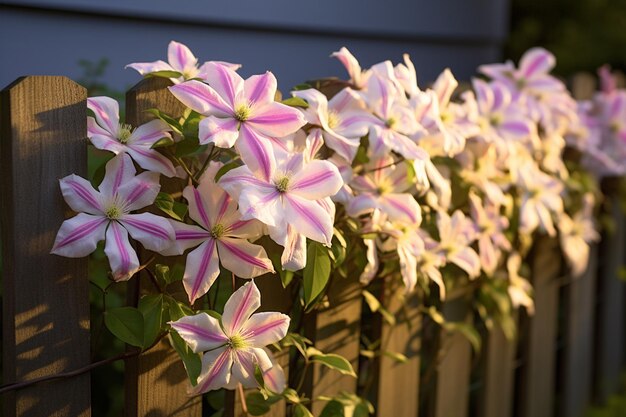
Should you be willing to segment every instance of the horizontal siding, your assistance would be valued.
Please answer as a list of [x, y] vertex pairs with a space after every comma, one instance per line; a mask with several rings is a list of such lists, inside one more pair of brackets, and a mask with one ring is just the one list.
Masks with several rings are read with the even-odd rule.
[[[172, 39], [188, 44], [201, 60], [224, 60], [243, 64], [242, 76], [272, 70], [279, 79], [279, 87], [284, 91], [304, 80], [332, 75], [345, 77], [345, 72], [337, 61], [327, 56], [344, 45], [351, 49], [365, 67], [384, 59], [400, 61], [403, 51], [410, 54], [423, 81], [430, 81], [448, 65], [459, 78], [468, 79], [478, 65], [499, 59], [500, 39], [494, 38], [471, 42], [462, 37], [441, 39], [434, 37], [422, 39], [392, 38], [367, 34], [336, 34], [292, 31], [288, 32], [257, 28], [202, 25], [168, 21], [146, 20], [89, 14], [7, 6], [0, 5], [0, 82], [3, 87], [21, 75], [48, 74], [61, 74], [76, 79], [82, 75], [76, 62], [82, 59], [96, 61], [105, 56], [111, 63], [104, 77], [104, 82], [121, 91], [139, 80], [135, 71], [122, 69], [127, 63], [142, 62], [165, 58], [167, 44]], [[434, 3], [453, 0], [439, 0]]]
[[321, 32], [386, 35], [412, 37], [423, 36], [485, 40], [502, 39], [506, 36], [507, 26], [504, 18], [508, 12], [508, 0], [317, 0], [305, 2], [296, 0], [245, 0], [213, 2], [205, 0], [156, 1], [152, 0], [110, 0], [104, 1], [82, 0], [0, 0], [0, 4], [37, 8], [76, 11], [94, 14], [104, 14], [157, 19], [172, 21], [250, 27]]

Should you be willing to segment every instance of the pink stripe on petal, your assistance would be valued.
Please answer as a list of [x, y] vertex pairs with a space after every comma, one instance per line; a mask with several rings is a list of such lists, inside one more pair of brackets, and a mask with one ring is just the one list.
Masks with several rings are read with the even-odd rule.
[[[208, 373], [206, 377], [198, 386], [194, 387], [193, 391], [197, 393], [202, 393], [208, 390], [215, 381], [220, 377], [222, 372], [226, 371], [225, 368], [232, 365], [232, 363], [230, 359], [231, 351], [230, 349], [225, 349], [218, 357]], [[216, 389], [220, 387], [212, 387]]]
[[230, 325], [232, 331], [237, 331], [241, 326], [243, 324], [243, 320], [247, 318], [245, 315], [248, 311], [250, 305], [253, 300], [252, 293], [253, 295], [252, 285], [250, 285], [244, 293], [243, 299], [239, 305], [234, 308], [236, 308], [235, 313]]
[[[299, 215], [303, 217], [319, 231], [321, 235], [326, 235], [326, 229], [323, 224], [320, 223], [318, 219], [303, 206], [294, 198], [287, 198], [292, 207], [296, 210]], [[297, 229], [297, 225], [293, 226]]]
[[273, 173], [275, 164], [274, 160], [274, 156], [269, 154], [271, 151], [271, 145], [270, 141], [262, 137], [252, 130], [247, 127], [244, 122], [241, 127], [240, 136], [236, 144], [236, 146], [244, 163], [249, 167], [251, 171], [267, 181], [269, 181]]
[[211, 237], [211, 234], [208, 232], [202, 232], [183, 230], [176, 230], [175, 234], [176, 240], [189, 240], [202, 239]]
[[189, 323], [177, 322], [172, 323], [172, 327], [177, 330], [183, 330], [194, 334], [200, 337], [209, 342], [225, 342], [226, 338], [224, 334], [220, 334], [212, 333], [201, 327]]
[[208, 270], [211, 259], [216, 249], [215, 239], [211, 238], [207, 240], [207, 248], [203, 251], [200, 265], [199, 265], [197, 274], [194, 281], [191, 292], [189, 295], [190, 300], [194, 300], [197, 298], [200, 287], [203, 282]]
[[[254, 103], [258, 101], [263, 101], [268, 89], [270, 89], [272, 85], [271, 79], [272, 75], [268, 72], [264, 74], [258, 76], [253, 80], [257, 82], [253, 84], [253, 89], [251, 92], [246, 91], [246, 95], [249, 102]], [[246, 86], [250, 85], [246, 82]]]
[[219, 242], [223, 245], [242, 261], [257, 267], [265, 269], [268, 269], [268, 265], [264, 262], [252, 256], [241, 250], [235, 245], [229, 244], [224, 239]]
[[196, 205], [199, 215], [200, 215], [203, 222], [207, 227], [211, 227], [212, 226], [209, 220], [208, 215], [206, 211], [202, 197], [198, 189], [193, 187], [193, 191]]
[[121, 233], [121, 227], [115, 222], [111, 222], [109, 227], [112, 228], [112, 231], [115, 242], [114, 242], [118, 252], [121, 258], [121, 266], [120, 270], [113, 272], [115, 273], [119, 272], [123, 274], [126, 274], [130, 272], [130, 266], [131, 262], [130, 255], [126, 248], [124, 238]]
[[99, 201], [93, 196], [92, 192], [83, 185], [76, 181], [70, 180], [64, 182], [69, 185], [75, 193], [97, 211], [101, 211], [101, 206]]
[[162, 228], [155, 224], [136, 219], [131, 216], [126, 216], [122, 221], [122, 223], [127, 223], [141, 230], [142, 231], [154, 236], [154, 237], [166, 240], [169, 240], [170, 237], [168, 231]]
[[98, 218], [93, 220], [82, 225], [75, 229], [62, 240], [55, 245], [55, 248], [61, 248], [78, 240], [82, 239], [90, 234], [96, 230], [100, 225], [109, 220], [103, 217]]

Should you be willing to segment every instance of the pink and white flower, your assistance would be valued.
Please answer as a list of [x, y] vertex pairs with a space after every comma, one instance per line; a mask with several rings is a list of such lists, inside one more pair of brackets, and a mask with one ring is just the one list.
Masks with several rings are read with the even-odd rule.
[[131, 68], [136, 70], [143, 76], [156, 72], [167, 71], [180, 73], [180, 77], [173, 77], [169, 79], [176, 84], [188, 80], [196, 78], [206, 79], [207, 66], [209, 63], [222, 65], [235, 71], [241, 67], [241, 65], [220, 61], [213, 61], [205, 62], [202, 66], [198, 67], [198, 60], [187, 46], [181, 43], [175, 41], [171, 41], [168, 46], [168, 63], [161, 60], [143, 63], [133, 63], [126, 66], [126, 68]]
[[[265, 348], [268, 345], [278, 342], [285, 337], [290, 323], [290, 317], [277, 312], [266, 312], [253, 314], [260, 306], [260, 292], [252, 280], [234, 292], [225, 305], [221, 321], [204, 312], [193, 316], [186, 316], [169, 324], [183, 339], [195, 353], [202, 353], [202, 370], [198, 378], [197, 385], [192, 388], [191, 394], [195, 395], [222, 388], [233, 389], [240, 383], [246, 388], [256, 388], [255, 371], [257, 365], [266, 376], [274, 366]], [[278, 380], [281, 376], [273, 376], [277, 381], [271, 384], [278, 390], [282, 384]], [[281, 372], [278, 368], [273, 372]]]
[[172, 221], [175, 232], [176, 241], [174, 246], [168, 250], [168, 254], [181, 254], [189, 248], [198, 246], [188, 254], [183, 279], [184, 287], [192, 304], [200, 297], [207, 293], [213, 283], [220, 273], [220, 264], [237, 276], [243, 278], [252, 278], [268, 273], [274, 273], [274, 268], [263, 247], [249, 242], [263, 236], [263, 225], [256, 220], [241, 220], [241, 216], [237, 209], [237, 203], [220, 187], [214, 183], [210, 175], [205, 175], [197, 187], [189, 186], [184, 189], [183, 195], [189, 203], [189, 215], [198, 226]]
[[466, 272], [470, 278], [475, 278], [480, 274], [481, 264], [479, 256], [470, 245], [476, 240], [477, 235], [475, 226], [471, 220], [467, 218], [460, 210], [456, 210], [451, 217], [445, 212], [441, 211], [437, 213], [437, 226], [439, 233], [439, 243], [438, 248], [445, 256], [446, 260], [458, 266]]
[[168, 177], [176, 176], [176, 170], [171, 161], [152, 147], [159, 140], [165, 138], [171, 138], [168, 125], [160, 120], [153, 120], [134, 129], [131, 125], [119, 123], [119, 105], [114, 99], [102, 96], [88, 98], [87, 107], [94, 112], [95, 118], [88, 116], [88, 137], [96, 148], [112, 152], [116, 154], [127, 153], [143, 168], [147, 170], [160, 173]]
[[502, 251], [509, 251], [512, 249], [511, 244], [504, 234], [509, 225], [508, 219], [500, 214], [500, 205], [491, 202], [486, 199], [482, 200], [474, 193], [470, 193], [469, 197], [470, 201], [471, 215], [477, 227], [479, 252], [482, 269], [489, 275], [493, 275], [500, 262], [502, 255]]
[[146, 249], [159, 252], [171, 245], [174, 239], [174, 232], [168, 220], [150, 213], [131, 214], [131, 212], [145, 207], [153, 203], [160, 189], [157, 173], [145, 172], [135, 176], [136, 171], [130, 158], [126, 154], [117, 156], [107, 163], [105, 176], [97, 191], [93, 188], [88, 181], [75, 175], [70, 175], [60, 180], [61, 190], [68, 205], [79, 214], [63, 223], [57, 235], [51, 253], [74, 258], [86, 256], [95, 250], [98, 242], [105, 239], [105, 253], [109, 260], [113, 278], [119, 281], [128, 279], [140, 268], [136, 252], [129, 242], [128, 235], [141, 242]]
[[276, 77], [270, 72], [252, 76], [244, 81], [242, 77], [233, 70], [218, 64], [208, 64], [206, 78], [210, 85], [194, 80], [170, 87], [170, 91], [186, 106], [207, 117], [199, 123], [199, 143], [204, 144], [212, 143], [221, 148], [229, 148], [235, 146], [242, 159], [249, 169], [266, 180], [270, 179], [271, 173], [276, 169], [273, 165], [271, 138], [282, 138], [295, 132], [307, 123], [299, 110], [274, 101], [277, 85]]

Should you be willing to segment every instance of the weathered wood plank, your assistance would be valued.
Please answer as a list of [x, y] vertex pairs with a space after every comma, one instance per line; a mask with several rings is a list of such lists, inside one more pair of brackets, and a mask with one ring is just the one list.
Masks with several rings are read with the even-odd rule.
[[[437, 367], [436, 394], [434, 412], [434, 417], [467, 417], [469, 409], [469, 386], [470, 380], [472, 351], [470, 343], [465, 336], [458, 332], [452, 333], [442, 330], [440, 343], [445, 355]], [[446, 321], [466, 321], [471, 320], [468, 301], [464, 296], [454, 300], [446, 301], [443, 306], [442, 311]]]
[[419, 408], [420, 359], [420, 333], [422, 322], [422, 317], [418, 309], [420, 304], [419, 298], [415, 292], [406, 296], [405, 301], [404, 288], [390, 288], [388, 284], [384, 299], [386, 308], [396, 316], [396, 324], [392, 326], [386, 323], [382, 323], [381, 340], [382, 351], [401, 353], [406, 356], [407, 362], [401, 363], [385, 355], [381, 356], [378, 362], [378, 393], [376, 403], [376, 411], [378, 416], [398, 416], [417, 417]]
[[[347, 278], [335, 277], [331, 283], [328, 291], [329, 307], [309, 314], [305, 318], [305, 334], [314, 343], [316, 348], [326, 353], [333, 353], [341, 355], [351, 362], [354, 369], [358, 370], [361, 309], [362, 305], [361, 286], [356, 275]], [[357, 382], [354, 377], [344, 375], [316, 363], [312, 366], [305, 389], [310, 398], [315, 398], [322, 395], [336, 395], [343, 391], [356, 393]], [[318, 415], [326, 404], [321, 401], [315, 401], [311, 408], [314, 415]]]
[[580, 277], [575, 277], [566, 289], [566, 314], [567, 320], [565, 332], [566, 341], [564, 363], [561, 379], [561, 384], [563, 388], [562, 396], [559, 406], [559, 414], [564, 417], [581, 417], [589, 404], [592, 390], [592, 376], [593, 354], [595, 293], [598, 256], [597, 245], [592, 245], [590, 252], [589, 264], [586, 271]]
[[[49, 254], [63, 218], [71, 214], [61, 195], [58, 180], [72, 172], [85, 177], [87, 172], [86, 121], [86, 90], [65, 77], [32, 76], [20, 79], [2, 91], [0, 161], [0, 183], [3, 253], [3, 383], [23, 381], [77, 369], [88, 364], [90, 360], [89, 288], [86, 258], [71, 259]], [[87, 373], [76, 377], [39, 384], [4, 395], [4, 416], [90, 416], [90, 379]]]
[[[185, 369], [175, 352], [166, 340], [162, 340], [157, 346], [145, 354], [127, 360], [125, 378], [126, 391], [125, 402], [125, 412], [128, 417], [153, 415], [158, 416], [183, 416], [187, 417], [200, 416], [202, 411], [201, 396], [189, 397], [187, 391], [189, 384]], [[134, 126], [144, 123], [153, 118], [146, 110], [152, 108], [156, 108], [174, 117], [182, 115], [184, 107], [166, 88], [171, 84], [168, 80], [160, 78], [142, 80], [126, 94], [126, 122]], [[162, 177], [162, 190], [167, 191], [181, 191], [185, 184], [180, 179], [166, 180]], [[146, 281], [138, 276], [133, 278], [136, 292], [140, 294], [146, 289], [154, 290]]]
[[524, 349], [523, 366], [521, 377], [521, 394], [518, 406], [521, 417], [552, 417], [554, 413], [556, 358], [557, 320], [562, 259], [557, 239], [541, 236], [535, 242], [531, 257], [532, 283], [534, 287], [535, 303], [535, 314], [528, 318], [528, 333], [520, 336]]
[[599, 267], [597, 298], [598, 296], [596, 327], [596, 358], [594, 378], [595, 382], [594, 393], [595, 399], [600, 402], [605, 402], [608, 397], [615, 392], [619, 385], [621, 369], [624, 363], [626, 345], [624, 329], [625, 302], [624, 298], [625, 284], [618, 279], [619, 268], [624, 264], [626, 227], [623, 214], [620, 208], [618, 198], [611, 196], [610, 208], [615, 227], [612, 233], [608, 232], [604, 233], [599, 248], [599, 253], [602, 258]]
[[479, 407], [479, 415], [483, 417], [507, 417], [512, 415], [513, 407], [513, 397], [515, 366], [516, 342], [507, 339], [500, 326], [496, 326], [488, 332], [484, 347], [485, 363], [484, 385], [482, 389]]

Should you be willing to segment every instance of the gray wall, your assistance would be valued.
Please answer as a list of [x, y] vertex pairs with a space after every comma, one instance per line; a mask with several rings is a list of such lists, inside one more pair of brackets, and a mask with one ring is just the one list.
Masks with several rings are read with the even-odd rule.
[[244, 76], [271, 70], [277, 75], [282, 91], [307, 79], [333, 75], [345, 77], [345, 73], [337, 61], [327, 56], [342, 46], [347, 46], [366, 67], [385, 58], [400, 62], [403, 51], [411, 55], [421, 80], [430, 81], [448, 65], [459, 78], [468, 79], [478, 65], [499, 60], [499, 51], [508, 29], [508, 0], [321, 0], [305, 2], [298, 0], [82, 0], [0, 0], [0, 87], [5, 86], [21, 75], [41, 74], [66, 75], [75, 79], [83, 75], [77, 63], [81, 59], [96, 61], [106, 56], [110, 62], [104, 79], [112, 87], [122, 90], [137, 82], [140, 77], [132, 70], [122, 69], [127, 63], [150, 61], [165, 58], [168, 41], [173, 39], [187, 44], [201, 60], [224, 60], [244, 64], [241, 72]]

